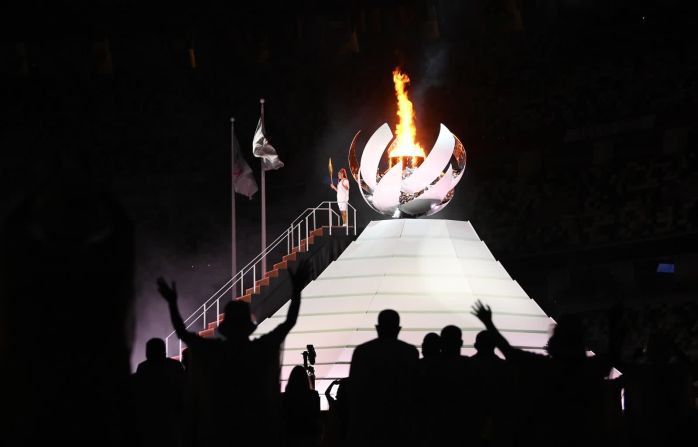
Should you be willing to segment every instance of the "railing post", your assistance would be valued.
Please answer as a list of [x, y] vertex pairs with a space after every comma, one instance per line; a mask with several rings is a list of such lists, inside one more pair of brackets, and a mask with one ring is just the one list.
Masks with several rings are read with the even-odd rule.
[[286, 232], [287, 246], [287, 254], [290, 254], [290, 232], [287, 228]]
[[317, 229], [316, 222], [316, 209], [314, 208], [312, 213], [313, 219], [313, 230], [315, 230]]
[[298, 252], [300, 253], [302, 248], [301, 245], [301, 222], [300, 222], [297, 224], [298, 228], [298, 241], [299, 243], [298, 248]]
[[354, 232], [354, 236], [356, 236], [357, 232], [356, 212], [356, 210], [357, 209], [353, 208]]
[[169, 358], [169, 341], [170, 337], [169, 335], [165, 338], [166, 350], [166, 358]]
[[206, 322], [206, 303], [204, 303], [202, 313], [203, 326], [203, 330], [205, 330], [207, 329]]
[[179, 361], [182, 362], [182, 342], [180, 338], [179, 341]]
[[215, 316], [216, 322], [216, 327], [220, 326], [219, 325], [220, 307], [220, 299], [219, 297], [216, 301], [216, 318]]
[[331, 203], [328, 203], [328, 211], [329, 229], [329, 234], [331, 237], [332, 233], [332, 216]]
[[310, 216], [307, 216], [305, 220], [305, 226], [306, 244], [306, 249], [307, 249], [309, 242], [308, 225], [308, 217]]
[[255, 286], [256, 280], [256, 264], [254, 264], [253, 267], [253, 275], [252, 279], [253, 291], [252, 293], [254, 294], [256, 289], [256, 284]]

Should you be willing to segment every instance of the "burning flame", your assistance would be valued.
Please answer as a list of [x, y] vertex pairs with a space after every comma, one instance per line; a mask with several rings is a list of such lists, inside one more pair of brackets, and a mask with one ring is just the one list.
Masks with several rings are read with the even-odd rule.
[[412, 102], [409, 99], [406, 90], [406, 86], [410, 81], [408, 75], [402, 72], [397, 67], [393, 72], [393, 80], [398, 103], [398, 109], [397, 114], [399, 118], [395, 132], [396, 138], [389, 153], [389, 158], [398, 157], [411, 157], [414, 165], [415, 157], [422, 158], [426, 156], [423, 148], [415, 141], [416, 131], [414, 123], [414, 111]]

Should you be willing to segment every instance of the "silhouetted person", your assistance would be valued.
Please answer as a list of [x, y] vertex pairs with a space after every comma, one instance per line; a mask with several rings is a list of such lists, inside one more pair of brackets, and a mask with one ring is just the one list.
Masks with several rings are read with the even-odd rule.
[[512, 409], [517, 396], [513, 394], [513, 382], [514, 378], [511, 370], [504, 360], [495, 354], [496, 340], [492, 333], [486, 330], [479, 332], [476, 336], [474, 346], [476, 353], [470, 357], [471, 361], [472, 374], [477, 387], [473, 389], [472, 406], [477, 408], [476, 424], [479, 438], [477, 442], [482, 445], [489, 445], [494, 443], [498, 445], [511, 441], [512, 435], [512, 427], [518, 417]]
[[181, 380], [184, 372], [184, 368], [183, 364], [176, 360], [166, 357], [166, 346], [164, 340], [157, 338], [152, 338], [146, 342], [146, 360], [142, 362], [137, 366], [135, 375], [158, 374], [164, 374], [174, 382]]
[[504, 361], [498, 357], [495, 352], [496, 345], [494, 336], [486, 330], [479, 332], [476, 336], [474, 346], [476, 353], [470, 358], [474, 359], [478, 359], [487, 361], [491, 360], [497, 363]]
[[136, 414], [137, 434], [136, 444], [143, 446], [159, 445], [164, 446], [181, 446], [182, 431], [181, 430], [184, 386], [184, 368], [180, 362], [166, 357], [166, 351], [165, 342], [159, 338], [149, 339], [146, 345], [146, 360], [140, 363], [132, 378], [132, 411]]
[[462, 331], [456, 326], [450, 325], [444, 327], [441, 332], [440, 338], [441, 344], [441, 356], [447, 358], [462, 359], [461, 352], [461, 348], [463, 344], [462, 337]]
[[441, 347], [441, 339], [439, 335], [433, 332], [431, 332], [426, 334], [423, 340], [422, 345], [422, 358], [426, 358], [425, 359], [438, 357], [440, 355]]
[[392, 310], [384, 310], [379, 313], [377, 328], [378, 338], [357, 346], [354, 351], [350, 369], [350, 378], [351, 384], [349, 437], [350, 445], [361, 446], [410, 445], [414, 443], [412, 432], [414, 413], [414, 386], [418, 357], [418, 352], [416, 347], [397, 339], [400, 329], [398, 313]]
[[311, 389], [308, 375], [303, 366], [297, 365], [291, 371], [282, 399], [282, 407], [286, 445], [292, 447], [318, 446], [320, 439], [320, 398], [316, 390]]
[[[322, 441], [322, 446], [342, 446], [346, 445], [348, 428], [349, 414], [349, 378], [334, 379], [326, 389], [325, 396], [328, 402], [329, 410], [326, 420], [325, 428]], [[331, 395], [333, 387], [337, 384], [336, 398]]]
[[522, 379], [524, 409], [530, 409], [524, 422], [527, 432], [525, 436], [532, 442], [537, 442], [543, 445], [588, 445], [606, 440], [604, 417], [604, 380], [610, 372], [612, 360], [617, 358], [616, 328], [615, 319], [611, 322], [610, 354], [587, 357], [583, 327], [577, 318], [570, 316], [560, 317], [546, 346], [547, 356], [527, 351], [511, 346], [494, 325], [490, 308], [478, 301], [473, 308], [473, 314], [479, 318], [494, 338], [496, 346], [517, 369]]
[[448, 325], [443, 328], [440, 335], [441, 347], [441, 352], [438, 360], [427, 374], [430, 385], [427, 391], [427, 409], [428, 431], [425, 435], [425, 445], [462, 445], [469, 442], [473, 438], [472, 427], [472, 399], [470, 387], [474, 386], [471, 376], [471, 369], [469, 365], [469, 359], [461, 354], [461, 350], [463, 343], [461, 329], [456, 326]]
[[677, 445], [683, 440], [690, 437], [695, 438], [695, 425], [696, 421], [694, 395], [691, 385], [695, 379], [692, 373], [692, 368], [688, 360], [665, 334], [654, 332], [650, 336], [646, 346], [644, 362], [619, 366], [623, 371], [622, 382], [625, 388], [624, 399], [630, 439], [634, 445]]
[[297, 319], [300, 305], [300, 292], [294, 288], [286, 320], [270, 332], [253, 341], [249, 339], [256, 326], [252, 322], [249, 306], [246, 302], [238, 300], [228, 302], [225, 307], [223, 320], [217, 329], [221, 339], [206, 339], [196, 333], [187, 331], [177, 305], [176, 284], [169, 285], [160, 277], [158, 283], [159, 292], [167, 302], [174, 329], [181, 340], [186, 343], [190, 353], [190, 366], [188, 371], [190, 412], [191, 436], [194, 445], [211, 445], [208, 443], [255, 443], [259, 445], [276, 445], [279, 441], [279, 382], [280, 366], [279, 362], [280, 346]]
[[41, 444], [48, 436], [53, 444], [76, 445], [99, 443], [105, 446], [124, 445], [126, 393], [130, 376], [130, 350], [132, 341], [133, 269], [133, 238], [131, 222], [113, 196], [91, 178], [84, 166], [66, 158], [64, 165], [54, 164], [50, 178], [9, 214], [0, 232], [0, 352], [0, 382], [8, 388], [2, 395], [6, 427], [0, 427], [4, 440], [16, 446]]
[[424, 337], [422, 343], [422, 358], [418, 360], [418, 369], [415, 390], [416, 388], [415, 406], [417, 418], [420, 422], [416, 433], [417, 441], [416, 445], [428, 445], [434, 429], [433, 423], [437, 419], [432, 410], [436, 397], [434, 393], [435, 382], [439, 380], [437, 373], [440, 360], [441, 350], [441, 338], [439, 334], [432, 332], [428, 332]]

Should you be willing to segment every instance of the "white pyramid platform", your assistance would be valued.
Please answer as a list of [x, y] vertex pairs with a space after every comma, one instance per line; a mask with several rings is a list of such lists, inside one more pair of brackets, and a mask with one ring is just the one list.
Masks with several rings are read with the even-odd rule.
[[[484, 328], [477, 318], [470, 314], [471, 307], [477, 298], [492, 307], [495, 324], [512, 345], [538, 351], [546, 344], [553, 322], [494, 258], [484, 242], [480, 240], [471, 224], [465, 221], [396, 219], [371, 222], [358, 238], [314, 281], [303, 289], [300, 313], [296, 326], [286, 339], [283, 357], [282, 390], [292, 367], [303, 363], [302, 352], [312, 343], [317, 353], [316, 370], [316, 388], [322, 395], [333, 379], [349, 376], [349, 365], [354, 347], [376, 337], [375, 326], [378, 313], [384, 309], [394, 309], [400, 314], [402, 327], [400, 338], [419, 347], [425, 334], [429, 332], [439, 332], [446, 324], [458, 325], [463, 331], [463, 354], [472, 355], [475, 335]], [[285, 317], [288, 304], [258, 326], [255, 336], [273, 330]]]

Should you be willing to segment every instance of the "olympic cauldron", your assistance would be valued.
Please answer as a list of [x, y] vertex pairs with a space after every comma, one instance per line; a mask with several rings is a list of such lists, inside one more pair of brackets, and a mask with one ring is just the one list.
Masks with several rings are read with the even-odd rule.
[[[463, 176], [466, 164], [466, 153], [461, 141], [442, 123], [437, 139], [431, 151], [426, 156], [422, 153], [407, 153], [399, 149], [399, 139], [394, 137], [390, 128], [386, 122], [376, 130], [366, 143], [359, 164], [356, 154], [356, 143], [361, 131], [357, 132], [350, 146], [348, 159], [351, 172], [364, 199], [371, 208], [380, 213], [395, 218], [408, 218], [432, 215], [443, 209], [453, 198], [455, 187]], [[381, 162], [387, 149], [387, 163]]]

